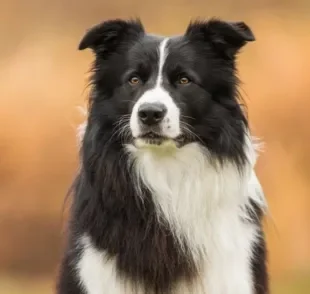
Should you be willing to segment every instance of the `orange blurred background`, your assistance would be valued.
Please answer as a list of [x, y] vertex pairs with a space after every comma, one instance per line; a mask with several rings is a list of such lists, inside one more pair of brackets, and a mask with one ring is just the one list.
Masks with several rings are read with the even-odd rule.
[[53, 293], [54, 281], [61, 252], [66, 212], [64, 198], [77, 169], [77, 155], [76, 126], [84, 119], [76, 107], [85, 105], [87, 97], [87, 72], [92, 59], [91, 52], [78, 52], [77, 46], [86, 29], [92, 25], [108, 18], [140, 16], [149, 32], [164, 34], [178, 34], [183, 32], [191, 18], [216, 16], [229, 20], [244, 20], [254, 31], [257, 41], [246, 46], [239, 58], [240, 75], [243, 82], [242, 93], [248, 104], [250, 121], [254, 134], [264, 140], [265, 146], [258, 163], [257, 170], [270, 206], [270, 214], [266, 220], [266, 226], [270, 259], [269, 264], [273, 294], [310, 294], [310, 91], [310, 1], [277, 0], [190, 0], [143, 1], [139, 0], [90, 1], [2, 0], [0, 14], [1, 23], [0, 86], [0, 229], [2, 237], [0, 241], [0, 294], [42, 294]]

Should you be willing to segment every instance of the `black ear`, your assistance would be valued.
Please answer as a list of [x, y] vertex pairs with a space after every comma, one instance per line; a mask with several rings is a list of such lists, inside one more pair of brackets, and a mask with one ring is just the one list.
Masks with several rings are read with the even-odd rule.
[[89, 48], [97, 52], [103, 52], [115, 49], [115, 48], [120, 42], [131, 39], [137, 37], [141, 34], [145, 32], [142, 23], [138, 20], [128, 20], [128, 21], [117, 19], [103, 22], [95, 26], [88, 30], [80, 42], [78, 49], [83, 50]]
[[190, 23], [187, 29], [186, 34], [190, 38], [203, 40], [212, 43], [217, 50], [225, 54], [228, 58], [233, 58], [240, 48], [244, 46], [248, 42], [256, 40], [251, 29], [243, 22], [226, 22], [216, 19], [212, 19], [208, 21], [197, 21]]

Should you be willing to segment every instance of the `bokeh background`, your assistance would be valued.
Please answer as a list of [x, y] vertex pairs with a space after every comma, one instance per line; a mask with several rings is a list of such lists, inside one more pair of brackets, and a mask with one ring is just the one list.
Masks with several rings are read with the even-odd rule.
[[229, 20], [244, 20], [251, 26], [258, 40], [246, 46], [239, 58], [240, 77], [243, 81], [242, 92], [248, 104], [249, 115], [254, 134], [265, 141], [265, 149], [258, 162], [257, 171], [269, 201], [270, 211], [266, 223], [269, 252], [272, 294], [310, 294], [310, 65], [310, 1], [284, 0], [168, 0], [164, 1], [120, 0], [107, 1], [101, 0], [76, 1], [64, 0], [2, 0], [0, 12], [0, 53], [0, 276], [0, 294], [46, 294], [54, 292], [54, 282], [61, 253], [67, 209], [63, 201], [77, 168], [77, 145], [75, 128], [84, 118], [76, 107], [85, 105], [87, 96], [87, 73], [92, 57], [91, 52], [78, 52], [77, 46], [86, 29], [92, 25], [109, 18], [140, 16], [148, 31], [161, 34], [178, 34], [184, 31], [189, 20], [198, 16], [203, 17], [217, 16]]

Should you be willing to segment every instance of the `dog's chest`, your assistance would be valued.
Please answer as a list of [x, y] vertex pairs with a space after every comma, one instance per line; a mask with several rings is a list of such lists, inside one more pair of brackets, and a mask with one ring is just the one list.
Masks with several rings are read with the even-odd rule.
[[[135, 158], [136, 183], [138, 190], [144, 185], [150, 190], [159, 220], [163, 219], [169, 226], [171, 232], [178, 242], [181, 250], [184, 243], [188, 249], [188, 258], [193, 259], [198, 269], [198, 273], [190, 283], [181, 279], [175, 283], [172, 293], [179, 294], [183, 293], [212, 294], [253, 294], [253, 289], [250, 265], [251, 251], [256, 235], [256, 229], [253, 225], [244, 223], [240, 217], [240, 206], [244, 201], [246, 190], [244, 180], [235, 167], [229, 164], [220, 168], [209, 164], [201, 150], [196, 144], [182, 149], [182, 153], [176, 154], [174, 158], [159, 157], [147, 152], [140, 154], [134, 154]], [[89, 237], [84, 236], [82, 240], [83, 252], [77, 267], [81, 281], [87, 294], [146, 294], [139, 287], [132, 290], [132, 281], [118, 277], [116, 259], [108, 257], [104, 251], [99, 251], [94, 248]]]
[[[189, 294], [193, 293], [198, 294], [253, 294], [253, 284], [250, 265], [251, 249], [255, 235], [255, 228], [251, 227], [245, 228], [225, 231], [226, 236], [221, 236], [220, 232], [209, 244], [208, 253], [199, 263], [200, 270], [198, 275], [189, 283], [184, 280], [178, 280], [170, 294]], [[83, 252], [77, 266], [78, 274], [86, 294], [140, 294], [153, 293], [150, 288], [146, 293], [143, 287], [133, 286], [133, 280], [118, 276], [117, 263], [115, 258], [111, 258], [103, 251], [99, 251], [94, 248], [89, 238], [84, 236], [83, 241], [84, 247]], [[231, 239], [229, 238], [235, 233], [239, 233]]]

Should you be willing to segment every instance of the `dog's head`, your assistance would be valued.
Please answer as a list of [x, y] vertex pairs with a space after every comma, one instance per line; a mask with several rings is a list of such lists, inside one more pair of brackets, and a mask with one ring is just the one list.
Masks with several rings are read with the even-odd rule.
[[178, 148], [196, 141], [204, 145], [209, 151], [221, 156], [228, 156], [241, 147], [247, 121], [238, 100], [235, 62], [237, 53], [249, 41], [254, 41], [254, 36], [249, 27], [243, 22], [226, 22], [215, 19], [207, 21], [198, 21], [190, 23], [184, 35], [168, 38], [147, 34], [140, 21], [113, 20], [104, 22], [90, 29], [83, 38], [79, 46], [80, 51], [89, 47], [95, 54], [92, 81], [93, 89], [90, 102], [89, 124], [95, 124], [99, 134], [108, 134], [109, 140], [117, 141], [122, 144], [133, 144], [138, 148], [150, 146], [164, 146], [168, 143]]

